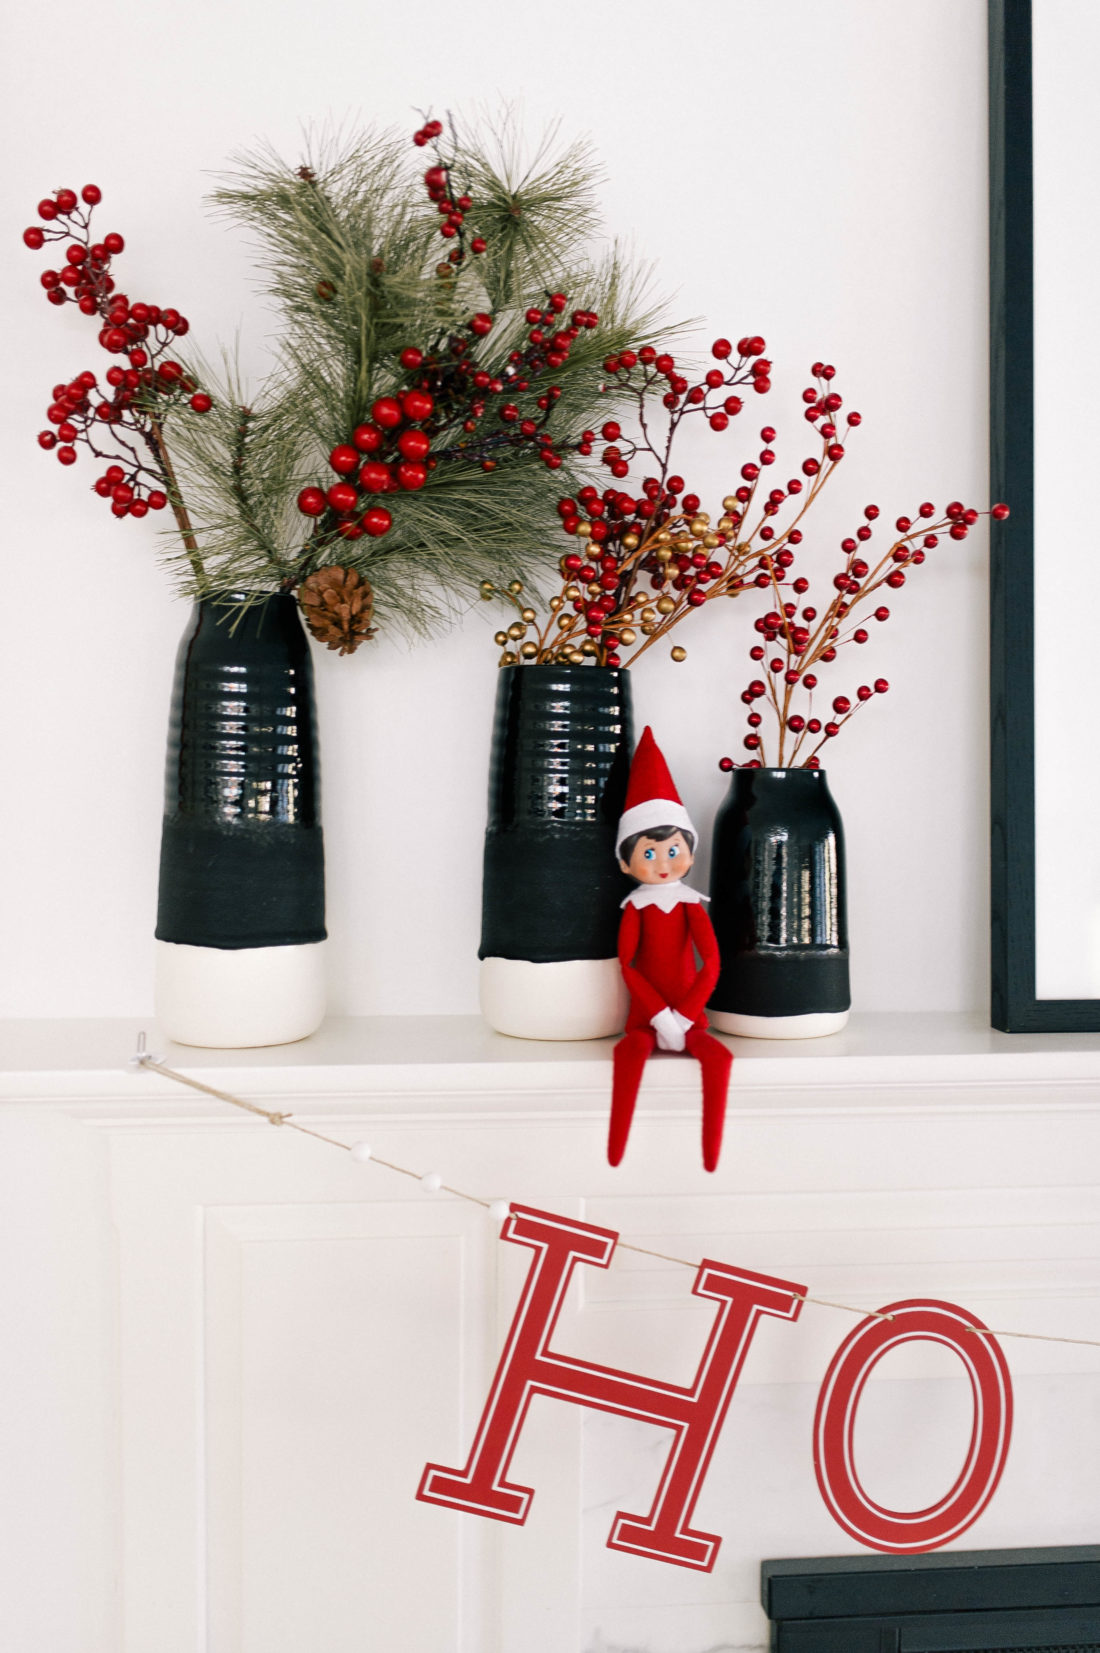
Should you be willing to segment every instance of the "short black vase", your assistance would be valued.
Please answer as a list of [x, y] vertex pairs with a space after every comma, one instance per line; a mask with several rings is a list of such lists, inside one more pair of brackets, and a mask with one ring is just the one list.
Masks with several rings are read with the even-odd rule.
[[549, 1039], [595, 1038], [622, 1030], [626, 1005], [616, 955], [620, 905], [633, 885], [617, 868], [614, 836], [625, 798], [633, 740], [630, 677], [621, 669], [565, 665], [503, 667], [499, 672], [489, 780], [488, 822], [484, 852], [481, 957], [481, 1011], [496, 1030], [522, 1037]]
[[158, 906], [158, 1016], [169, 1035], [187, 1043], [224, 1045], [277, 1043], [306, 1036], [323, 1017], [324, 864], [317, 729], [311, 656], [295, 600], [284, 593], [249, 599], [244, 593], [227, 593], [197, 601], [178, 651], [168, 733]]
[[728, 794], [716, 817], [712, 856], [710, 913], [719, 945], [722, 969], [709, 1006], [711, 1023], [723, 1032], [770, 1038], [814, 1037], [838, 1031], [847, 1021], [850, 1004], [843, 827], [823, 769], [743, 768], [734, 772]]

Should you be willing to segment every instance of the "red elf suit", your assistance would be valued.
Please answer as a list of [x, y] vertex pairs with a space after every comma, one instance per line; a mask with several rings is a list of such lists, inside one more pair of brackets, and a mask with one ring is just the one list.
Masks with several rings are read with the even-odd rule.
[[[608, 1155], [611, 1165], [620, 1164], [626, 1146], [645, 1063], [655, 1048], [691, 1054], [701, 1063], [703, 1095], [702, 1147], [704, 1167], [714, 1171], [720, 1154], [732, 1053], [707, 1031], [705, 1005], [718, 978], [720, 966], [717, 942], [701, 896], [668, 872], [669, 882], [644, 882], [624, 901], [618, 946], [619, 962], [631, 998], [625, 1035], [615, 1047]], [[668, 828], [690, 835], [692, 849], [698, 837], [675, 788], [664, 759], [647, 726], [634, 754], [625, 808], [615, 840], [618, 854], [629, 840]]]

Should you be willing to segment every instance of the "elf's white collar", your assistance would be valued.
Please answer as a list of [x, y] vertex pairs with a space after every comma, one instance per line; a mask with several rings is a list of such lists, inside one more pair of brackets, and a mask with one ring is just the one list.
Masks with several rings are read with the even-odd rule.
[[710, 900], [709, 896], [705, 896], [679, 881], [670, 885], [640, 884], [626, 897], [621, 906], [633, 905], [638, 908], [654, 906], [667, 913], [672, 911], [677, 904], [694, 904]]

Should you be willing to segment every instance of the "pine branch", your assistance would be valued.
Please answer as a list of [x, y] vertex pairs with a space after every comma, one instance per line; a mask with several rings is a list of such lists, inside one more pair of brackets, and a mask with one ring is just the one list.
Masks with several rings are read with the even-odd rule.
[[[489, 244], [485, 255], [451, 264], [439, 235], [439, 215], [423, 197], [422, 158], [403, 134], [369, 132], [346, 140], [338, 132], [310, 136], [302, 164], [287, 163], [268, 147], [240, 156], [212, 199], [256, 242], [264, 286], [285, 323], [277, 370], [258, 392], [246, 394], [229, 366], [212, 414], [182, 422], [177, 444], [207, 564], [208, 586], [253, 589], [291, 583], [330, 563], [354, 568], [372, 584], [378, 619], [414, 632], [435, 630], [487, 578], [536, 580], [540, 567], [556, 573], [554, 501], [584, 480], [567, 446], [616, 410], [617, 390], [604, 394], [602, 362], [609, 353], [653, 339], [662, 307], [653, 295], [651, 274], [619, 246], [602, 243], [593, 199], [598, 173], [586, 143], [561, 146], [553, 129], [525, 161], [517, 122], [506, 112], [483, 142], [469, 126], [457, 132], [452, 176], [475, 200], [470, 216]], [[526, 309], [544, 307], [551, 292], [567, 293], [570, 306], [599, 313], [599, 328], [580, 331], [562, 365], [546, 375], [560, 393], [541, 419], [567, 462], [553, 472], [507, 427], [488, 423], [472, 435], [445, 422], [433, 439], [433, 465], [423, 488], [391, 497], [393, 529], [380, 538], [346, 539], [331, 512], [309, 525], [294, 504], [301, 487], [332, 485], [328, 455], [368, 419], [376, 398], [408, 387], [399, 353], [411, 344], [445, 363], [472, 315], [486, 310], [494, 316], [491, 337], [477, 342], [477, 363], [493, 376], [507, 375], [512, 353], [527, 347]]]

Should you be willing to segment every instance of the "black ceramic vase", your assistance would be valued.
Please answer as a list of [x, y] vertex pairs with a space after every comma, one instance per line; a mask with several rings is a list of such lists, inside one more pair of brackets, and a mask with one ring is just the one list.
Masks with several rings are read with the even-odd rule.
[[723, 1032], [761, 1037], [813, 1037], [838, 1031], [847, 1020], [850, 1005], [843, 828], [823, 769], [743, 768], [733, 773], [729, 792], [716, 817], [712, 856], [710, 913], [719, 945], [723, 969], [709, 1005], [711, 1023]]
[[599, 1038], [622, 1030], [627, 1006], [616, 954], [620, 904], [633, 886], [619, 870], [615, 854], [615, 829], [624, 804], [633, 739], [629, 674], [619, 669], [565, 664], [505, 667], [499, 671], [490, 771], [487, 833], [485, 838], [481, 947], [481, 1004], [484, 1017], [497, 1031], [531, 1039]]
[[279, 593], [246, 602], [244, 593], [228, 593], [197, 602], [178, 650], [169, 724], [157, 926], [157, 1015], [166, 1034], [184, 1043], [220, 1046], [275, 1045], [304, 1037], [319, 1025], [324, 1013], [324, 869], [318, 746], [311, 656], [294, 597]]

